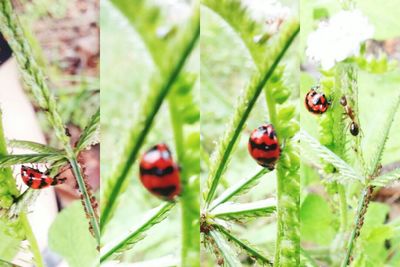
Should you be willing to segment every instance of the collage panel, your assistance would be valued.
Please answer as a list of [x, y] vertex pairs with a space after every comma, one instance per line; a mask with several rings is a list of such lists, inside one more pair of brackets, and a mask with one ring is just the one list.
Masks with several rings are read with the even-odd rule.
[[398, 186], [394, 182], [399, 179], [400, 141], [398, 134], [400, 127], [400, 115], [398, 111], [400, 103], [400, 72], [399, 68], [400, 34], [399, 28], [392, 28], [392, 22], [397, 20], [400, 9], [396, 1], [386, 1], [380, 5], [373, 1], [301, 1], [301, 52], [302, 58], [300, 88], [301, 99], [304, 103], [301, 112], [301, 214], [301, 262], [305, 266], [400, 266], [399, 244], [400, 236], [398, 229], [400, 220]]
[[113, 1], [103, 0], [101, 4], [101, 55], [102, 94], [101, 101], [102, 110], [101, 117], [103, 147], [101, 160], [102, 164], [101, 211], [102, 244], [100, 260], [102, 266], [115, 266], [119, 264], [129, 266], [199, 266], [199, 228], [199, 173], [200, 169], [199, 156], [200, 131], [199, 88], [199, 3], [195, 1], [171, 1], [117, 0]]
[[202, 1], [201, 12], [201, 152], [202, 158], [201, 181], [201, 266], [299, 266], [300, 228], [298, 217], [300, 193], [298, 169], [300, 168], [298, 141], [294, 138], [299, 129], [298, 102], [298, 76], [299, 62], [297, 52], [299, 26], [296, 1], [288, 1], [284, 5], [276, 2], [267, 4], [263, 1], [224, 1], [208, 0]]
[[398, 0], [217, 0], [0, 0], [0, 267], [210, 267], [214, 266], [339, 267], [400, 267], [400, 218], [399, 214], [400, 144], [400, 33]]
[[96, 1], [48, 1], [6, 1], [0, 1], [0, 187], [0, 266], [96, 266], [99, 256], [98, 249], [100, 237], [96, 193], [100, 186], [99, 123], [100, 118], [99, 107], [100, 90], [99, 85], [99, 34], [98, 19], [99, 7]]

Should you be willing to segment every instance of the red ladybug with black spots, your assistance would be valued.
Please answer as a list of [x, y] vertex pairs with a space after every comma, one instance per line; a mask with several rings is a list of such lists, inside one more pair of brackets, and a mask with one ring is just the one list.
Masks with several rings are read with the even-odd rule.
[[309, 111], [314, 114], [322, 114], [326, 112], [330, 104], [325, 95], [316, 91], [316, 88], [311, 88], [309, 92], [306, 94], [305, 99], [305, 105], [308, 110]]
[[54, 177], [50, 177], [45, 173], [37, 169], [23, 165], [21, 167], [21, 176], [24, 183], [29, 187], [33, 189], [42, 189], [51, 186], [62, 184], [66, 181], [66, 178], [59, 178], [59, 174]]
[[162, 143], [154, 146], [144, 153], [140, 162], [140, 179], [145, 188], [149, 190], [153, 194], [165, 200], [172, 200], [181, 193], [180, 176], [180, 168], [173, 160], [172, 155], [167, 145]]
[[264, 124], [257, 128], [251, 133], [248, 144], [248, 149], [250, 154], [256, 161], [260, 165], [272, 171], [275, 167], [276, 162], [280, 155], [280, 151], [279, 142], [276, 133], [272, 124]]

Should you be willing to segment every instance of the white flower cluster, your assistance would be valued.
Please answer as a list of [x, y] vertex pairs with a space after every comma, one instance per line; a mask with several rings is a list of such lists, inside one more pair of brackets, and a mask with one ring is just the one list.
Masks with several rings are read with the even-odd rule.
[[249, 11], [251, 15], [255, 20], [262, 21], [270, 23], [279, 20], [283, 20], [287, 18], [292, 14], [289, 8], [284, 6], [276, 0], [243, 0], [242, 4], [243, 3]]
[[369, 23], [368, 18], [363, 15], [359, 10], [353, 10], [351, 11], [341, 11], [330, 18], [328, 22], [321, 22], [318, 27], [317, 30], [309, 34], [307, 45], [306, 54], [310, 60], [320, 63], [323, 69], [327, 70], [333, 67], [336, 63], [344, 60], [349, 57], [359, 54], [361, 44], [372, 37], [374, 33], [374, 27]]

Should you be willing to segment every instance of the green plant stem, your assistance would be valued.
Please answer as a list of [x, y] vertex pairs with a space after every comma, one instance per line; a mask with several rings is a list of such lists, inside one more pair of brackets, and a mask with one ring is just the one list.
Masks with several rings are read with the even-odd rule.
[[261, 72], [261, 78], [258, 74], [256, 81], [250, 84], [245, 93], [244, 96], [239, 103], [229, 127], [226, 132], [221, 142], [220, 141], [215, 152], [218, 158], [213, 162], [210, 169], [210, 173], [208, 178], [209, 188], [206, 194], [206, 207], [207, 209], [213, 199], [220, 179], [226, 168], [226, 165], [229, 160], [230, 155], [241, 132], [247, 119], [266, 83], [269, 79], [297, 35], [299, 31], [299, 27], [298, 23], [293, 23], [284, 34], [283, 38], [279, 42], [273, 58], [269, 58], [265, 65], [265, 71]]
[[360, 226], [360, 219], [364, 217], [363, 210], [366, 209], [365, 205], [368, 195], [366, 191], [368, 189], [364, 189], [366, 190], [363, 190], [362, 195], [359, 201], [355, 220], [354, 224], [354, 228], [353, 228], [349, 239], [347, 244], [347, 248], [345, 256], [341, 264], [341, 267], [345, 267], [350, 263], [350, 259], [353, 249], [355, 241], [357, 237], [357, 232], [361, 231]]
[[25, 212], [21, 212], [19, 215], [27, 239], [30, 245], [31, 251], [33, 255], [36, 267], [44, 267], [44, 265], [40, 250], [38, 244], [31, 227], [28, 220]]
[[[186, 169], [190, 166], [182, 166], [181, 175], [181, 185], [184, 190], [180, 198], [181, 214], [182, 230], [181, 239], [182, 237], [181, 248], [181, 266], [191, 266], [195, 267], [200, 264], [196, 260], [199, 256], [200, 242], [198, 218], [200, 212], [199, 207], [194, 203], [197, 203], [195, 193], [199, 191], [199, 188], [190, 188], [194, 185], [190, 185], [188, 179]], [[184, 137], [184, 132], [183, 125], [178, 107], [180, 103], [176, 103], [175, 99], [172, 95], [169, 99], [169, 108], [172, 127], [174, 134], [175, 145], [178, 161], [181, 164], [185, 162]]]
[[[135, 161], [140, 149], [143, 144], [148, 133], [152, 125], [153, 121], [159, 110], [163, 101], [169, 92], [172, 86], [178, 77], [185, 64], [186, 61], [194, 48], [199, 36], [200, 30], [200, 26], [198, 23], [182, 54], [179, 58], [176, 64], [172, 67], [172, 71], [168, 76], [166, 80], [162, 85], [156, 97], [154, 105], [152, 105], [151, 109], [145, 118], [143, 124], [139, 125], [141, 129], [136, 129], [136, 124], [132, 132], [130, 140], [132, 140], [133, 147], [127, 147], [126, 152], [127, 156], [122, 158], [122, 161], [117, 168], [118, 172], [116, 176], [116, 182], [114, 183], [103, 210], [102, 213], [100, 226], [102, 230], [110, 218], [118, 196], [123, 186], [129, 172]], [[145, 101], [144, 105], [146, 105]]]
[[69, 159], [69, 161], [72, 167], [73, 172], [79, 187], [80, 192], [82, 193], [84, 205], [85, 210], [89, 217], [90, 224], [93, 230], [94, 237], [95, 237], [98, 244], [100, 244], [100, 229], [98, 221], [96, 215], [95, 211], [92, 205], [91, 198], [86, 187], [84, 179], [81, 173], [81, 171], [75, 155], [72, 152]]

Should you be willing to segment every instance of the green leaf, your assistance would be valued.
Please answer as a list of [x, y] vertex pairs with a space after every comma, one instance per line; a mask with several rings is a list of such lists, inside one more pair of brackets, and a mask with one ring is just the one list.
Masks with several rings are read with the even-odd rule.
[[241, 204], [233, 203], [225, 203], [220, 205], [214, 209], [210, 216], [211, 216], [227, 220], [238, 220], [257, 217], [267, 216], [273, 214], [276, 210], [276, 199], [266, 199], [264, 200], [258, 201], [250, 203]]
[[80, 137], [78, 142], [77, 142], [75, 150], [79, 152], [80, 151], [87, 148], [100, 142], [100, 109], [98, 109], [94, 115], [91, 118], [88, 124], [85, 128]]
[[48, 153], [44, 154], [28, 154], [8, 155], [4, 155], [0, 156], [0, 168], [3, 168], [18, 164], [35, 163], [46, 163], [51, 162], [58, 161], [62, 159], [65, 159], [65, 154], [59, 153]]
[[390, 130], [394, 120], [395, 116], [400, 105], [400, 94], [390, 107], [385, 113], [388, 114], [385, 121], [384, 122], [380, 127], [381, 131], [378, 141], [379, 142], [374, 144], [375, 148], [376, 146], [375, 153], [371, 154], [374, 155], [369, 166], [368, 173], [370, 175], [374, 175], [376, 171], [379, 167], [382, 157], [385, 146], [386, 143], [389, 136]]
[[62, 150], [51, 147], [50, 146], [35, 142], [30, 141], [18, 140], [10, 140], [8, 143], [9, 146], [14, 148], [27, 149], [32, 151], [35, 152], [43, 154], [52, 153], [60, 153], [63, 151]]
[[395, 182], [399, 181], [400, 179], [400, 168], [398, 168], [394, 170], [375, 178], [370, 182], [371, 185], [378, 186], [382, 187], [389, 186]]
[[336, 230], [333, 225], [335, 220], [334, 216], [328, 203], [321, 196], [314, 194], [309, 194], [302, 203], [300, 212], [301, 228], [301, 236], [303, 241], [309, 241], [314, 242], [321, 245], [326, 245], [330, 244], [334, 237], [336, 232]]
[[131, 230], [127, 231], [126, 235], [120, 237], [113, 242], [108, 243], [101, 249], [101, 253], [100, 262], [105, 261], [115, 254], [120, 253], [129, 249], [137, 242], [145, 237], [145, 233], [151, 228], [165, 219], [168, 215], [170, 210], [175, 206], [175, 202], [165, 202], [158, 207], [147, 213], [140, 223], [134, 226]]
[[309, 155], [311, 151], [311, 153], [319, 159], [323, 159], [325, 163], [329, 163], [333, 165], [337, 170], [340, 175], [336, 175], [331, 179], [337, 181], [342, 183], [347, 180], [354, 180], [363, 181], [363, 176], [359, 174], [350, 166], [329, 149], [322, 145], [315, 139], [304, 130], [300, 130], [299, 137], [301, 141], [302, 146], [301, 153]]
[[251, 177], [242, 179], [232, 186], [226, 190], [216, 199], [211, 203], [209, 210], [211, 211], [219, 205], [229, 200], [233, 197], [239, 195], [244, 194], [247, 192], [257, 184], [260, 178], [264, 176], [264, 174], [268, 173], [270, 171], [266, 168], [262, 168], [258, 173]]
[[90, 267], [98, 266], [98, 259], [99, 255], [96, 249], [97, 246], [96, 241], [88, 231], [88, 223], [85, 217], [85, 214], [78, 200], [59, 213], [50, 228], [49, 233], [49, 245], [50, 249], [56, 252], [65, 258], [70, 267], [78, 267], [85, 266]]
[[222, 226], [217, 226], [217, 229], [224, 235], [225, 235], [229, 242], [233, 242], [236, 245], [251, 257], [264, 266], [273, 266], [272, 262], [269, 260], [264, 256], [263, 256], [261, 251], [249, 242], [246, 240], [240, 239], [235, 236]]
[[214, 239], [216, 245], [218, 248], [224, 259], [224, 262], [226, 266], [233, 267], [242, 266], [239, 260], [238, 261], [237, 253], [230, 247], [229, 243], [225, 240], [223, 236], [219, 231], [213, 230], [208, 234]]

